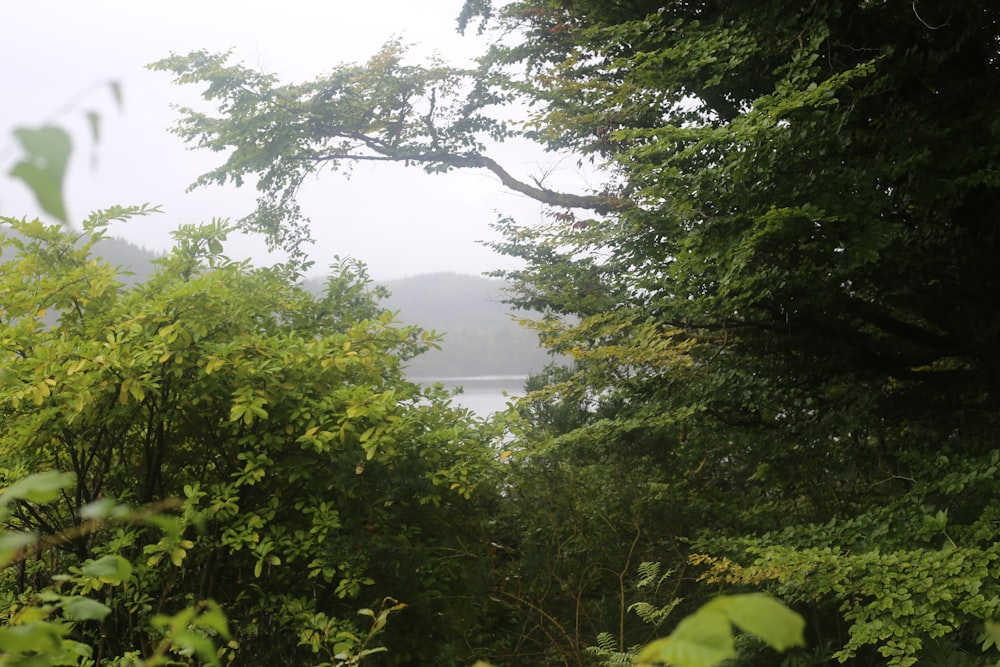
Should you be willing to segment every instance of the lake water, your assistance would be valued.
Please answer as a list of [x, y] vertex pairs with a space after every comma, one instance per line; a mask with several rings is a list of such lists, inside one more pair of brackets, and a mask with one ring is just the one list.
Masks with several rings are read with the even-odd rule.
[[524, 394], [524, 387], [527, 377], [522, 375], [495, 375], [491, 376], [481, 376], [438, 378], [410, 378], [423, 385], [431, 385], [439, 382], [449, 390], [461, 387], [463, 391], [453, 397], [454, 402], [470, 409], [482, 417], [487, 417], [494, 412], [504, 409], [513, 396], [520, 396]]

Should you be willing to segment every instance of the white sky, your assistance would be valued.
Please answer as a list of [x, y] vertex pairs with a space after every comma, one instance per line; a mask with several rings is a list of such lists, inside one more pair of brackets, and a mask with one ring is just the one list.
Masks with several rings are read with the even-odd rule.
[[[234, 50], [234, 60], [272, 72], [287, 82], [314, 78], [343, 61], [364, 61], [393, 35], [415, 44], [414, 54], [438, 53], [448, 61], [461, 62], [477, 54], [481, 44], [472, 33], [462, 38], [454, 29], [463, 0], [239, 0], [56, 0], [33, 2], [0, 0], [4, 32], [0, 45], [4, 102], [0, 107], [0, 166], [5, 174], [17, 156], [9, 134], [16, 125], [34, 127], [53, 120], [74, 132], [75, 152], [66, 187], [70, 218], [79, 221], [90, 211], [116, 204], [159, 203], [165, 213], [112, 228], [113, 233], [150, 248], [164, 249], [170, 245], [169, 231], [179, 224], [240, 217], [254, 208], [255, 189], [211, 188], [184, 194], [193, 179], [222, 161], [222, 155], [189, 150], [167, 130], [177, 118], [170, 103], [199, 106], [198, 87], [173, 85], [168, 74], [144, 70], [144, 66], [173, 52]], [[302, 203], [318, 242], [310, 252], [320, 269], [336, 254], [365, 260], [374, 279], [384, 280], [435, 271], [450, 270], [474, 274], [511, 264], [475, 242], [496, 237], [488, 226], [501, 213], [528, 224], [541, 219], [540, 205], [507, 191], [487, 171], [472, 171], [430, 176], [419, 169], [387, 164], [360, 164], [348, 181], [339, 173], [322, 173], [303, 188]], [[523, 147], [503, 147], [503, 165], [520, 177], [556, 172], [545, 183], [580, 191], [589, 185], [574, 171], [574, 160]], [[0, 213], [14, 217], [42, 215], [22, 184], [0, 177]], [[92, 166], [85, 112], [97, 110], [104, 120], [96, 170]], [[266, 261], [263, 242], [245, 238], [228, 244], [230, 256]], [[121, 82], [126, 106], [119, 114], [105, 82]]]

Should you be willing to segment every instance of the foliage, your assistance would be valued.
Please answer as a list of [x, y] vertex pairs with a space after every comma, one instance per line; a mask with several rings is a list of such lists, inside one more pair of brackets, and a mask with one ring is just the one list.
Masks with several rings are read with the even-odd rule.
[[[95, 560], [89, 559], [54, 577], [54, 583], [30, 594], [21, 594], [15, 600], [4, 594], [3, 624], [0, 628], [0, 665], [93, 665], [94, 647], [73, 638], [82, 624], [103, 622], [112, 611], [107, 604], [94, 597], [114, 598], [114, 589], [127, 587], [132, 581], [133, 566], [120, 555], [105, 555]], [[229, 636], [227, 621], [215, 603], [202, 601], [171, 616], [160, 615], [152, 620], [163, 635], [152, 654], [145, 661], [124, 656], [104, 656], [116, 665], [121, 659], [136, 667], [175, 664], [177, 655], [194, 655], [204, 664], [220, 665], [214, 641], [204, 631], [226, 640]], [[96, 529], [102, 521], [162, 518], [147, 512], [138, 513], [113, 503], [97, 501], [81, 509], [82, 524], [73, 531], [43, 539], [30, 533], [7, 531], [0, 532], [0, 565], [23, 567], [29, 557], [57, 544]], [[28, 476], [9, 486], [0, 495], [0, 519], [8, 521], [15, 504], [35, 506], [57, 500], [61, 492], [74, 485], [74, 475], [52, 471]]]
[[[681, 621], [669, 636], [650, 643], [635, 656], [614, 652], [610, 644], [598, 652], [612, 655], [607, 665], [637, 665], [650, 667], [655, 664], [667, 664], [679, 667], [713, 667], [737, 656], [733, 635], [733, 626], [760, 639], [765, 644], [779, 651], [803, 644], [803, 619], [778, 601], [766, 595], [758, 594], [718, 596]], [[475, 667], [489, 667], [488, 663], [478, 662]]]
[[761, 594], [721, 596], [702, 606], [698, 611], [682, 620], [669, 636], [647, 645], [637, 657], [638, 664], [665, 663], [679, 667], [712, 667], [736, 656], [732, 633], [732, 625], [759, 638], [764, 642], [779, 651], [804, 644], [803, 634], [804, 620], [772, 597]]
[[[37, 128], [21, 127], [13, 129], [14, 140], [23, 154], [10, 170], [9, 176], [20, 181], [32, 191], [41, 209], [63, 224], [70, 222], [64, 197], [63, 185], [72, 151], [73, 144], [71, 136], [63, 127], [50, 123]], [[89, 125], [91, 142], [96, 145], [100, 139], [102, 117], [96, 110], [88, 110], [85, 114]], [[116, 80], [106, 84], [120, 110], [123, 106], [121, 86]]]
[[[955, 662], [979, 654], [981, 624], [995, 614], [996, 448], [1000, 335], [998, 249], [1000, 130], [995, 111], [1000, 93], [1000, 14], [992, 3], [964, 0], [935, 8], [906, 2], [606, 2], [599, 0], [520, 0], [494, 10], [487, 0], [469, 0], [460, 23], [495, 29], [496, 43], [474, 72], [408, 65], [401, 45], [391, 42], [364, 67], [345, 65], [311, 84], [287, 85], [207, 53], [176, 56], [154, 65], [185, 83], [204, 83], [218, 114], [186, 110], [177, 131], [191, 143], [232, 154], [230, 161], [201, 178], [200, 184], [259, 177], [261, 205], [251, 224], [296, 247], [294, 192], [304, 175], [324, 164], [393, 159], [435, 170], [489, 168], [504, 185], [553, 207], [546, 223], [527, 228], [502, 220], [498, 250], [525, 263], [505, 276], [517, 284], [514, 304], [543, 312], [535, 327], [545, 345], [575, 362], [523, 405], [531, 422], [511, 448], [502, 525], [494, 526], [500, 606], [492, 648], [511, 663], [543, 658], [583, 665], [599, 631], [618, 626], [618, 653], [635, 643], [622, 629], [624, 580], [637, 560], [660, 560], [679, 573], [693, 560], [709, 569], [699, 586], [684, 578], [675, 591], [689, 606], [707, 600], [712, 587], [770, 587], [817, 618], [811, 653], [792, 652], [789, 663], [845, 659], [861, 664]], [[486, 154], [488, 139], [530, 138], [603, 167], [606, 183], [589, 194], [558, 193], [517, 181]], [[489, 108], [500, 103], [528, 110], [526, 122], [497, 121]], [[769, 663], [771, 656], [744, 650], [740, 661]]]
[[[649, 602], [649, 595], [659, 593], [661, 586], [670, 583], [674, 573], [671, 569], [661, 574], [661, 563], [645, 562], [638, 566], [638, 579], [635, 584], [637, 591], [643, 592], [646, 599], [628, 605], [628, 612], [634, 613], [645, 623], [651, 625], [657, 631], [683, 599], [672, 595], [667, 604], [660, 606]], [[636, 645], [625, 648], [611, 632], [601, 632], [597, 637], [596, 645], [588, 647], [587, 651], [600, 659], [602, 667], [621, 667], [633, 664], [642, 646]]]
[[[173, 497], [182, 499], [168, 527], [123, 526], [80, 537], [40, 555], [25, 583], [9, 578], [3, 588], [29, 595], [52, 572], [118, 552], [134, 565], [130, 586], [114, 599], [100, 632], [85, 632], [84, 640], [111, 656], [138, 650], [149, 657], [156, 627], [174, 628], [188, 620], [158, 620], [196, 599], [216, 599], [233, 624], [235, 638], [221, 653], [224, 661], [306, 664], [355, 660], [372, 652], [371, 636], [355, 628], [356, 610], [403, 590], [407, 608], [391, 605], [377, 615], [374, 631], [395, 648], [391, 661], [421, 660], [435, 651], [434, 640], [476, 615], [460, 591], [475, 588], [483, 574], [466, 544], [478, 544], [478, 497], [490, 498], [493, 435], [441, 394], [404, 381], [401, 364], [434, 341], [418, 329], [400, 326], [378, 306], [361, 265], [347, 261], [335, 266], [323, 295], [314, 298], [297, 285], [298, 274], [290, 267], [255, 268], [228, 260], [221, 251], [229, 226], [221, 222], [178, 230], [175, 247], [147, 282], [128, 288], [119, 283], [115, 269], [89, 256], [108, 219], [144, 214], [145, 208], [114, 209], [92, 216], [81, 236], [35, 222], [4, 219], [17, 233], [4, 243], [13, 256], [0, 265], [4, 372], [0, 395], [0, 458], [5, 482], [14, 483], [30, 470], [64, 469], [75, 473], [75, 483], [50, 506], [17, 506], [8, 521], [11, 528], [52, 536], [79, 524], [79, 510], [104, 497], [145, 504]], [[389, 612], [399, 621], [382, 631]]]
[[[946, 473], [914, 480], [912, 488], [890, 503], [849, 519], [836, 519], [822, 525], [800, 526], [755, 538], [731, 540], [705, 539], [697, 546], [725, 556], [693, 555], [691, 561], [704, 568], [700, 578], [708, 582], [728, 585], [769, 586], [786, 600], [821, 603], [833, 596], [847, 625], [848, 640], [832, 656], [841, 661], [852, 659], [868, 645], [877, 644], [879, 654], [891, 665], [914, 665], [926, 652], [982, 653], [974, 648], [986, 639], [980, 620], [1000, 617], [1000, 581], [996, 575], [998, 558], [997, 501], [993, 498], [1000, 455], [995, 452], [977, 459], [957, 462], [940, 455], [934, 462], [936, 470]], [[818, 628], [822, 640], [827, 629]]]
[[[526, 260], [526, 268], [506, 274], [521, 286], [515, 303], [547, 313], [536, 326], [545, 344], [577, 361], [573, 374], [528, 401], [561, 406], [568, 397], [582, 407], [545, 452], [574, 465], [581, 448], [616, 452], [665, 488], [690, 493], [680, 515], [708, 562], [736, 576], [702, 581], [758, 587], [778, 579], [777, 594], [814, 608], [816, 658], [911, 664], [944, 648], [976, 655], [982, 621], [993, 616], [996, 471], [989, 458], [996, 447], [996, 301], [996, 242], [998, 127], [988, 105], [997, 101], [997, 13], [988, 3], [954, 3], [942, 17], [894, 3], [596, 3], [510, 2], [501, 12], [501, 25], [518, 38], [497, 45], [490, 57], [495, 75], [534, 104], [527, 132], [553, 148], [570, 148], [608, 166], [610, 196], [631, 202], [607, 218], [583, 219], [570, 210], [528, 229], [504, 220], [499, 251]], [[949, 557], [914, 530], [944, 510], [952, 533], [971, 537]], [[837, 582], [802, 575], [816, 567]], [[832, 531], [855, 522], [867, 532]], [[553, 413], [531, 409], [543, 423]]]
[[[68, 573], [52, 573], [53, 584], [36, 586], [37, 590], [24, 587], [28, 558], [35, 557], [39, 562], [46, 551], [85, 537], [110, 521], [147, 521], [165, 531], [177, 532], [177, 520], [159, 513], [170, 501], [148, 510], [132, 511], [106, 497], [79, 507], [76, 525], [46, 536], [20, 530], [8, 530], [13, 515], [26, 511], [37, 515], [42, 504], [54, 501], [77, 481], [74, 475], [53, 470], [24, 477], [4, 488], [0, 497], [0, 567], [19, 567], [17, 589], [3, 590], [0, 635], [0, 665], [93, 665], [94, 647], [73, 638], [87, 622], [103, 622], [113, 610], [93, 596], [105, 589], [108, 601], [113, 597], [116, 586], [125, 589], [132, 583], [133, 565], [120, 555], [109, 553], [68, 568]], [[200, 601], [171, 616], [160, 614], [151, 619], [159, 637], [149, 657], [141, 660], [138, 651], [120, 656], [105, 656], [102, 649], [95, 658], [103, 664], [127, 664], [133, 667], [176, 664], [178, 656], [195, 657], [203, 664], [221, 664], [213, 637], [230, 638], [227, 621], [214, 601]], [[67, 226], [69, 222], [63, 195], [63, 182], [72, 146], [70, 135], [60, 127], [49, 125], [37, 129], [19, 128], [13, 131], [26, 156], [11, 169], [10, 176], [23, 181], [34, 193], [42, 209]], [[101, 116], [94, 110], [86, 113], [95, 145], [99, 140]], [[113, 81], [109, 87], [120, 108], [122, 103], [120, 85]], [[4, 383], [11, 381], [6, 368], [0, 370]], [[109, 212], [109, 218], [125, 215], [125, 211]], [[143, 214], [148, 211], [141, 206], [130, 213]]]
[[364, 64], [342, 64], [323, 77], [303, 84], [281, 85], [275, 77], [229, 62], [229, 54], [212, 54], [202, 51], [168, 57], [151, 65], [151, 69], [172, 72], [178, 84], [205, 84], [204, 99], [216, 102], [218, 115], [181, 107], [182, 119], [174, 130], [186, 141], [216, 152], [231, 151], [224, 165], [198, 177], [195, 186], [231, 182], [241, 186], [248, 177], [255, 177], [259, 194], [257, 211], [242, 221], [248, 229], [265, 233], [271, 241], [293, 251], [309, 238], [307, 226], [294, 197], [307, 174], [322, 168], [341, 169], [359, 161], [393, 161], [420, 166], [432, 173], [471, 168], [489, 169], [509, 188], [553, 204], [606, 207], [601, 198], [556, 193], [517, 180], [485, 152], [486, 142], [511, 136], [507, 123], [495, 118], [487, 110], [509, 100], [482, 72], [451, 67], [436, 59], [423, 66], [407, 63], [405, 45], [393, 39]]
[[[492, 595], [496, 609], [496, 621], [477, 654], [501, 664], [592, 664], [588, 649], [602, 632], [611, 631], [617, 651], [653, 637], [653, 630], [628, 610], [636, 595], [632, 581], [637, 564], [654, 556], [670, 557], [660, 551], [669, 544], [671, 528], [645, 498], [638, 476], [611, 465], [570, 466], [548, 456], [532, 454], [529, 462], [516, 452], [509, 460], [508, 484], [491, 533], [493, 567], [497, 574]], [[680, 581], [675, 576], [661, 591], [643, 596], [645, 601], [665, 603]]]

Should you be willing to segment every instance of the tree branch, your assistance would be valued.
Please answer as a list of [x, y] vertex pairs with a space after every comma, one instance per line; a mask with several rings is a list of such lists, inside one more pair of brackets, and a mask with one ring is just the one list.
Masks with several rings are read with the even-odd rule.
[[332, 154], [302, 158], [312, 162], [351, 161], [385, 161], [428, 164], [442, 164], [452, 168], [480, 168], [488, 170], [498, 177], [505, 187], [547, 205], [556, 207], [585, 209], [604, 214], [624, 211], [634, 206], [633, 202], [606, 195], [583, 195], [553, 191], [548, 189], [531, 185], [517, 179], [492, 158], [479, 154], [456, 154], [444, 152], [422, 153], [399, 153], [391, 152], [383, 145], [369, 138], [352, 137], [363, 142], [377, 153], [373, 154]]

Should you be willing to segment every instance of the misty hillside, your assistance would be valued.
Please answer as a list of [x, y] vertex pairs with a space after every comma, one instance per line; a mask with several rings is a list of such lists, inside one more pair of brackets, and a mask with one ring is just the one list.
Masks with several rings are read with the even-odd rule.
[[441, 272], [415, 276], [381, 283], [390, 290], [391, 295], [384, 303], [392, 310], [402, 310], [402, 320], [430, 328], [454, 331], [469, 328], [470, 324], [477, 323], [476, 329], [480, 326], [494, 327], [507, 323], [510, 319], [507, 305], [500, 303], [504, 296], [504, 283], [499, 280], [448, 272]]
[[94, 247], [92, 251], [93, 256], [104, 260], [113, 266], [119, 267], [124, 272], [131, 275], [120, 276], [120, 280], [128, 284], [140, 282], [153, 273], [154, 267], [152, 261], [161, 255], [136, 245], [126, 240], [118, 238], [106, 238], [99, 241]]
[[[154, 269], [152, 261], [161, 255], [123, 239], [112, 237], [108, 237], [97, 242], [92, 249], [93, 257], [103, 260], [121, 270], [120, 280], [127, 284], [134, 284], [140, 282], [152, 273]], [[17, 233], [5, 226], [0, 226], [0, 234], [12, 237], [19, 237]], [[16, 250], [12, 249], [4, 252], [4, 257], [0, 257], [0, 261], [12, 255]]]
[[[404, 324], [415, 325], [444, 335], [440, 350], [433, 350], [407, 363], [410, 378], [435, 380], [448, 378], [499, 375], [524, 376], [541, 370], [550, 360], [548, 354], [538, 347], [536, 334], [519, 326], [506, 304], [502, 303], [504, 283], [499, 280], [447, 272], [420, 275], [381, 283], [392, 293], [383, 302], [386, 308], [397, 313], [397, 319]], [[305, 281], [306, 288], [315, 293], [323, 289], [323, 278], [310, 278]]]
[[504, 294], [504, 282], [495, 279], [451, 273], [433, 273], [384, 283], [392, 294], [385, 302], [388, 308], [398, 312], [400, 321], [446, 334], [440, 350], [434, 350], [410, 362], [409, 371], [411, 377], [440, 378], [462, 376], [500, 375], [524, 375], [541, 370], [550, 360], [549, 355], [538, 347], [536, 335], [517, 324], [507, 305], [501, 302]]
[[[445, 335], [440, 350], [432, 350], [408, 363], [408, 372], [411, 378], [432, 379], [493, 375], [523, 376], [541, 370], [551, 358], [538, 347], [535, 334], [519, 326], [506, 305], [502, 303], [504, 283], [496, 279], [452, 273], [432, 273], [383, 283], [392, 293], [384, 302], [386, 308], [395, 312], [402, 323], [415, 325]], [[121, 276], [122, 281], [131, 284], [142, 281], [154, 271], [153, 261], [158, 254], [121, 239], [107, 237], [96, 244], [93, 254], [131, 274]], [[315, 294], [323, 289], [324, 278], [307, 278], [303, 285]], [[11, 235], [11, 230], [0, 230]]]

